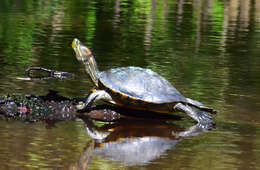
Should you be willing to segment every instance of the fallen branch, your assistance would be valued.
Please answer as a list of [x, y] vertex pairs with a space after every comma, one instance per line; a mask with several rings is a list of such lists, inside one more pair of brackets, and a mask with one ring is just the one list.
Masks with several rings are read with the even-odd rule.
[[[25, 72], [28, 78], [29, 77], [31, 79], [43, 79], [56, 78], [60, 79], [67, 78], [72, 78], [76, 76], [72, 73], [64, 72], [48, 69], [41, 67], [30, 67], [28, 68], [27, 68]], [[37, 77], [31, 76], [31, 71], [43, 71], [48, 73], [48, 76], [39, 76]]]

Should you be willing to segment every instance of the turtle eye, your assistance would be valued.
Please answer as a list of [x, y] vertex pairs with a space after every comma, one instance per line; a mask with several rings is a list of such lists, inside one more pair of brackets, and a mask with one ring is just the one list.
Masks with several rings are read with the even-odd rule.
[[77, 47], [78, 46], [80, 45], [80, 41], [78, 39], [76, 42]]
[[72, 43], [73, 50], [74, 49], [75, 49], [79, 47], [80, 43], [80, 41], [76, 38], [75, 38]]

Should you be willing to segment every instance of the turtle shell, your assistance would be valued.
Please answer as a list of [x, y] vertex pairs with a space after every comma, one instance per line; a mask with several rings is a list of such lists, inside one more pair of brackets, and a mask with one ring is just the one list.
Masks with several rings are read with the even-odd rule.
[[169, 83], [166, 79], [149, 69], [145, 69], [137, 67], [122, 67], [120, 68], [111, 69], [106, 71], [100, 72], [99, 77], [100, 82], [105, 88], [109, 88], [110, 91], [115, 92], [128, 97], [133, 100], [139, 100], [151, 103], [165, 103], [178, 102], [182, 102], [186, 103], [187, 102], [185, 97], [181, 95], [181, 93]]

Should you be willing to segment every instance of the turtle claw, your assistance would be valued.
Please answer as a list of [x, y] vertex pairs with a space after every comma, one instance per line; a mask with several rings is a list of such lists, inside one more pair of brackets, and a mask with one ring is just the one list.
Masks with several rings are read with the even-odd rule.
[[201, 123], [197, 123], [196, 126], [200, 129], [204, 131], [207, 130], [213, 130], [211, 129], [215, 128], [215, 123], [213, 121], [210, 123], [203, 123], [205, 124]]
[[203, 124], [201, 125], [209, 124], [213, 123], [213, 118], [206, 112], [199, 110], [195, 112], [197, 113], [197, 119], [198, 123]]

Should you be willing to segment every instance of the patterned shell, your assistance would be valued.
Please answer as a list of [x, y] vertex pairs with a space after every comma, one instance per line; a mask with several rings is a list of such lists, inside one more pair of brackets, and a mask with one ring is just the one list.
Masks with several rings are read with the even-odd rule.
[[138, 99], [151, 103], [159, 103], [182, 102], [186, 102], [186, 98], [180, 94], [180, 92], [176, 89], [165, 79], [156, 73], [149, 69], [145, 69], [137, 67], [120, 67], [122, 68], [109, 69], [111, 70], [101, 72], [99, 76], [100, 76], [100, 82], [113, 91], [119, 92], [120, 94], [125, 95], [133, 99], [137, 98]]

